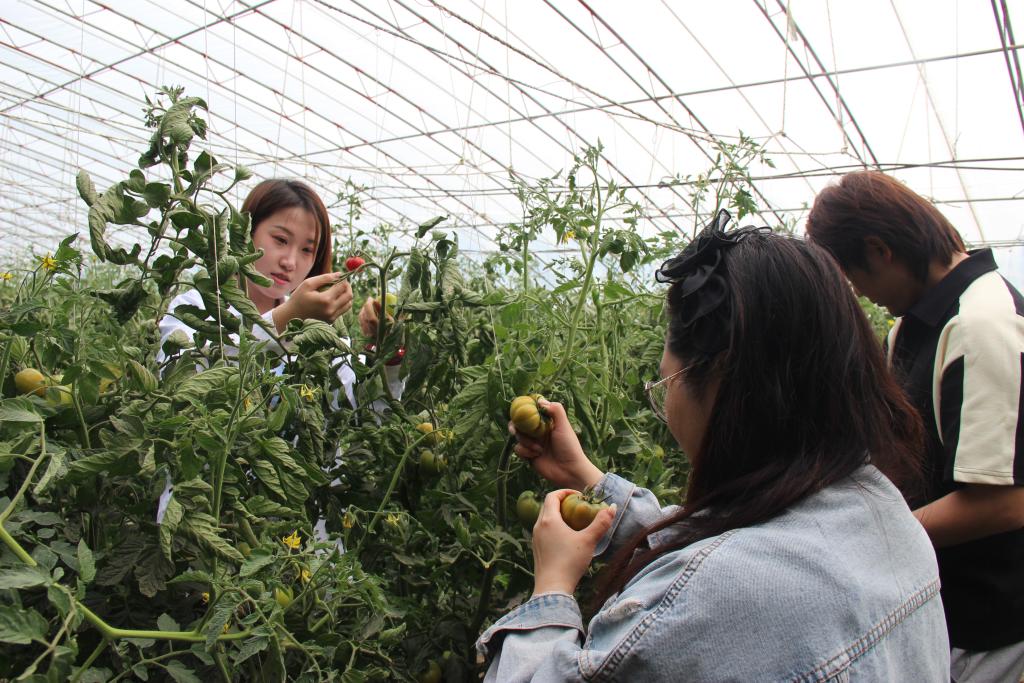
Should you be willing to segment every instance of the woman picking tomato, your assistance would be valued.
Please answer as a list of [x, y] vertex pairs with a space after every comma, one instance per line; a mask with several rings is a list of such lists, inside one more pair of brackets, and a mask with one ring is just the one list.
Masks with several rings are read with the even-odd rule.
[[[353, 292], [348, 280], [339, 280], [341, 273], [332, 272], [330, 221], [326, 208], [314, 190], [300, 180], [270, 179], [257, 184], [243, 202], [241, 210], [250, 214], [254, 247], [263, 250], [263, 256], [253, 264], [257, 270], [272, 282], [265, 287], [246, 280], [246, 292], [263, 319], [281, 333], [292, 319], [317, 319], [330, 323], [352, 308]], [[179, 305], [189, 305], [203, 309], [202, 296], [196, 290], [187, 290], [174, 298], [168, 308], [169, 313], [160, 320], [161, 349], [158, 353], [158, 363], [167, 359], [162, 349], [168, 338], [178, 330], [191, 339], [195, 330], [177, 318], [173, 313]], [[359, 323], [364, 336], [376, 337], [380, 305], [369, 297], [359, 312]], [[350, 404], [356, 406], [354, 391], [356, 376], [347, 357], [338, 360], [337, 372]], [[400, 398], [405, 383], [396, 364], [384, 367], [391, 394]], [[257, 340], [266, 342], [271, 348], [277, 347], [273, 337], [257, 324], [251, 329]], [[170, 499], [172, 487], [169, 481], [159, 503], [157, 519], [159, 523]], [[317, 536], [324, 537], [322, 519], [317, 525]], [[238, 316], [233, 307], [228, 310]]]
[[[724, 232], [728, 214], [723, 212], [681, 255], [664, 263], [656, 278], [668, 284], [668, 322], [659, 379], [646, 385], [653, 412], [664, 421], [690, 462], [690, 476], [683, 506], [661, 508], [651, 492], [597, 468], [586, 456], [560, 404], [537, 401], [551, 421], [550, 433], [534, 439], [519, 432], [516, 450], [544, 478], [565, 489], [547, 495], [534, 530], [535, 588], [531, 599], [492, 625], [477, 641], [478, 652], [491, 659], [486, 681], [666, 680], [707, 681], [949, 681], [949, 653], [934, 552], [898, 489], [920, 481], [921, 422], [886, 370], [881, 350], [849, 287], [827, 254], [813, 245], [753, 228]], [[564, 498], [588, 487], [611, 505], [579, 532], [569, 528], [559, 510]], [[595, 556], [610, 560], [599, 576], [596, 614], [585, 628], [573, 592]]]
[[[266, 287], [246, 280], [246, 291], [264, 320], [281, 333], [292, 319], [317, 319], [330, 323], [352, 308], [353, 292], [348, 280], [340, 280], [342, 274], [332, 272], [330, 221], [326, 208], [314, 190], [300, 180], [270, 179], [257, 184], [244, 201], [241, 210], [250, 214], [253, 245], [265, 253], [253, 266], [272, 282]], [[158, 354], [158, 363], [167, 359], [162, 350], [165, 341], [176, 331], [183, 331], [189, 339], [196, 331], [173, 315], [179, 305], [204, 306], [199, 291], [187, 290], [173, 299], [159, 325], [161, 336], [161, 350]], [[368, 297], [358, 316], [363, 335], [373, 338], [376, 334], [380, 305]], [[355, 374], [346, 363], [338, 371], [350, 403], [354, 404]], [[387, 368], [393, 395], [401, 395], [402, 385], [398, 378], [398, 367]], [[251, 330], [257, 339], [274, 346], [274, 339], [256, 324]]]

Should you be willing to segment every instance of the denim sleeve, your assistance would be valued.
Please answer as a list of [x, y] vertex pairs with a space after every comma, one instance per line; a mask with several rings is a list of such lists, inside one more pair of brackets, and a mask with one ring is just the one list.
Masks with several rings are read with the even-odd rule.
[[[614, 502], [617, 506], [617, 513], [610, 532], [599, 542], [595, 550], [595, 557], [608, 558], [628, 540], [643, 529], [654, 524], [668, 514], [678, 510], [677, 506], [662, 508], [654, 494], [649, 490], [639, 487], [623, 478], [608, 472], [595, 487], [595, 494], [610, 504]], [[659, 532], [650, 536], [652, 543], [656, 542], [664, 532]]]
[[584, 635], [582, 618], [578, 605], [573, 597], [564, 593], [548, 593], [531, 599], [505, 615], [484, 632], [475, 644], [480, 658], [493, 657], [483, 683], [501, 682], [578, 680], [581, 674], [576, 661]]

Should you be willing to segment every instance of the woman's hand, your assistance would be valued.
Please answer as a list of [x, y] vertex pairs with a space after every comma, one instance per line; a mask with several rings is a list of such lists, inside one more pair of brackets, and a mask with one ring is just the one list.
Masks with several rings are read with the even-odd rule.
[[597, 484], [603, 476], [602, 472], [590, 462], [585, 454], [561, 404], [547, 401], [542, 399], [539, 403], [548, 413], [552, 420], [552, 431], [541, 439], [535, 439], [516, 431], [513, 424], [509, 422], [509, 430], [519, 441], [514, 450], [518, 456], [530, 462], [533, 468], [540, 476], [558, 486], [583, 490]]
[[562, 519], [560, 509], [563, 499], [577, 491], [562, 489], [550, 493], [546, 496], [539, 516], [533, 530], [533, 550], [535, 566], [535, 581], [534, 594], [553, 592], [573, 593], [590, 564], [597, 544], [611, 527], [617, 509], [614, 505], [601, 510], [590, 525], [581, 531], [574, 531]]
[[[359, 311], [358, 317], [360, 328], [364, 336], [371, 339], [376, 339], [382, 306], [380, 302], [372, 297], [367, 297], [366, 301]], [[393, 320], [393, 316], [388, 315], [388, 321]]]
[[[291, 319], [316, 319], [331, 323], [338, 317], [351, 309], [353, 297], [351, 286], [348, 281], [336, 282], [342, 275], [339, 273], [328, 273], [306, 279], [292, 292], [288, 300], [273, 310], [273, 319], [279, 332], [283, 332]], [[325, 285], [333, 285], [321, 292], [317, 290]]]

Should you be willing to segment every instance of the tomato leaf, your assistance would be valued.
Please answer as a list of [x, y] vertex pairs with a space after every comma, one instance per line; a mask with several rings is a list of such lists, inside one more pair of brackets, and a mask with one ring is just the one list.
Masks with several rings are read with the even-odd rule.
[[239, 577], [245, 577], [252, 576], [265, 567], [270, 565], [278, 558], [274, 554], [262, 549], [256, 549], [251, 552], [249, 557], [244, 560], [239, 570]]
[[25, 645], [34, 641], [44, 643], [48, 625], [47, 621], [33, 608], [20, 608], [5, 606], [0, 606], [0, 642], [19, 645]]
[[[180, 660], [171, 660], [164, 665], [164, 668], [171, 677], [177, 683], [203, 683], [201, 679]], [[212, 647], [212, 642], [209, 646]]]
[[78, 569], [79, 575], [83, 582], [87, 584], [92, 582], [96, 574], [95, 560], [92, 552], [86, 543], [84, 539], [80, 539], [78, 545]]
[[260, 636], [258, 637], [252, 637], [244, 641], [238, 652], [233, 659], [233, 664], [237, 666], [254, 655], [266, 649], [269, 643], [269, 638]]
[[24, 423], [39, 422], [43, 422], [43, 417], [36, 412], [34, 407], [28, 399], [20, 398], [16, 398], [3, 402], [0, 406], [0, 422], [19, 422]]
[[448, 219], [448, 215], [438, 216], [425, 222], [420, 224], [418, 227], [416, 235], [417, 239], [421, 238], [428, 232], [444, 221]]

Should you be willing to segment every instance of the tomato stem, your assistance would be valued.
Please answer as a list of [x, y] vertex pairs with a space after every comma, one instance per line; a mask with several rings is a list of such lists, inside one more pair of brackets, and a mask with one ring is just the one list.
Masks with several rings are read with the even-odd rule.
[[397, 485], [399, 479], [404, 469], [405, 464], [414, 448], [415, 448], [425, 441], [430, 434], [426, 432], [409, 444], [409, 445], [403, 453], [396, 467], [384, 496], [377, 510], [372, 517], [365, 532], [353, 552], [355, 557], [358, 557], [361, 549], [366, 539], [372, 535], [374, 528], [384, 509], [387, 505]]

